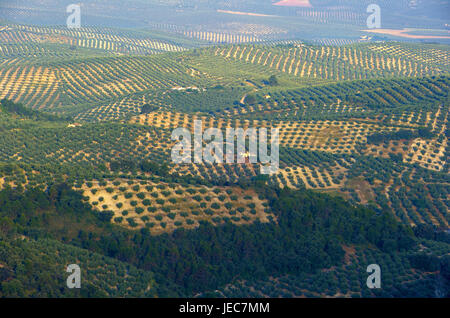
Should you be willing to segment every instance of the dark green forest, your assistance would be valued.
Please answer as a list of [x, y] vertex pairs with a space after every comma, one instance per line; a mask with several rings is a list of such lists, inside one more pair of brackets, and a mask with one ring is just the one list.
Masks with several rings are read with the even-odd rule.
[[[403, 252], [409, 253], [412, 266], [423, 271], [443, 272], [442, 276], [448, 278], [448, 258], [445, 262], [436, 257], [429, 257], [415, 252], [419, 238], [437, 239], [429, 234], [430, 229], [423, 229], [415, 233], [399, 223], [388, 213], [376, 213], [364, 207], [353, 207], [342, 199], [305, 190], [297, 191], [263, 187], [258, 190], [267, 197], [278, 219], [276, 223], [258, 223], [247, 226], [226, 225], [216, 227], [204, 222], [196, 231], [179, 229], [172, 234], [151, 237], [146, 229], [137, 232], [123, 229], [109, 223], [110, 217], [107, 212], [95, 212], [83, 202], [82, 195], [63, 184], [50, 187], [46, 192], [35, 189], [24, 190], [7, 188], [0, 192], [0, 234], [2, 247], [0, 257], [1, 296], [111, 296], [116, 294], [108, 286], [117, 281], [132, 296], [190, 296], [206, 290], [214, 290], [235, 279], [263, 279], [269, 276], [311, 274], [342, 263], [344, 255], [342, 245], [353, 245], [369, 247], [388, 254]], [[86, 286], [77, 293], [64, 287], [64, 266], [76, 258], [82, 268], [100, 266], [94, 273], [88, 271]], [[134, 276], [124, 279], [121, 275], [121, 267], [131, 268]], [[152, 281], [150, 290], [145, 290], [144, 283]], [[106, 281], [98, 280], [104, 274]]]

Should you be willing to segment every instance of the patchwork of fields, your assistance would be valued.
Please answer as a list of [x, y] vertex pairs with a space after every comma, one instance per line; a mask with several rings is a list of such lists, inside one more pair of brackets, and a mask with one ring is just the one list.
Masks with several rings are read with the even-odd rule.
[[[209, 23], [195, 28], [155, 22], [154, 30], [98, 27], [69, 28], [0, 22], [0, 213], [0, 239], [4, 228], [28, 238], [21, 243], [10, 238], [2, 248], [17, 256], [17, 245], [28, 258], [34, 248], [47, 251], [32, 259], [40, 263], [48, 255], [58, 254], [55, 267], [67, 262], [72, 254], [89, 263], [89, 281], [95, 286], [88, 295], [129, 296], [213, 295], [223, 297], [387, 297], [432, 295], [437, 268], [418, 269], [416, 255], [423, 252], [442, 260], [448, 255], [448, 243], [437, 236], [449, 229], [450, 218], [449, 129], [450, 49], [448, 45], [383, 41], [361, 41], [348, 38], [320, 38], [313, 44], [295, 39], [284, 23], [257, 23], [259, 18], [278, 19], [263, 13], [217, 10], [213, 14], [244, 17], [238, 22]], [[269, 175], [260, 175], [260, 163], [174, 163], [171, 158], [173, 129], [186, 128], [193, 133], [195, 120], [202, 120], [203, 129], [218, 128], [225, 134], [226, 128], [275, 128], [280, 131], [279, 170]], [[312, 1], [282, 1], [264, 6], [303, 8], [297, 15], [305, 21], [345, 21], [345, 27], [358, 25], [363, 16], [355, 11], [322, 10]], [[367, 291], [362, 283], [366, 265], [381, 261], [387, 276], [384, 291]], [[104, 254], [111, 279], [105, 279], [96, 268]], [[192, 12], [180, 10], [187, 18]], [[28, 294], [39, 296], [38, 289]], [[417, 287], [424, 293], [411, 291]]]

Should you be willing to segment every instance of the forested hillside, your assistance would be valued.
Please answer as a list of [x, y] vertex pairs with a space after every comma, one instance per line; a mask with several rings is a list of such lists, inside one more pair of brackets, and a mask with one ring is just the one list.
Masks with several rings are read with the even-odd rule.
[[[413, 267], [424, 272], [419, 276], [425, 283], [430, 280], [430, 275], [422, 264], [425, 260], [417, 259], [419, 239], [412, 231], [395, 221], [389, 213], [377, 214], [367, 209], [351, 207], [341, 199], [306, 191], [267, 189], [258, 191], [267, 198], [277, 218], [277, 222], [238, 226], [228, 223], [215, 227], [202, 222], [196, 231], [176, 230], [172, 235], [150, 236], [148, 230], [143, 229], [137, 232], [121, 229], [109, 223], [111, 216], [106, 212], [96, 213], [83, 202], [80, 194], [63, 185], [50, 187], [46, 192], [35, 190], [4, 189], [0, 194], [2, 252], [0, 256], [2, 279], [2, 296], [156, 296], [191, 296], [206, 289], [216, 289], [232, 281], [263, 279], [269, 276], [294, 276], [317, 273], [321, 269], [331, 268], [343, 262], [346, 255], [347, 245], [393, 257], [398, 253], [405, 259], [411, 259], [409, 267], [404, 265], [406, 275], [403, 282], [397, 279], [392, 288], [398, 288], [407, 282]], [[83, 265], [87, 287], [78, 294], [62, 287], [65, 266], [75, 259]], [[434, 275], [448, 275], [448, 264], [437, 258], [432, 264]], [[337, 285], [334, 290], [339, 293], [343, 287]], [[443, 237], [438, 240], [449, 242], [449, 237]], [[361, 291], [351, 289], [355, 294]]]

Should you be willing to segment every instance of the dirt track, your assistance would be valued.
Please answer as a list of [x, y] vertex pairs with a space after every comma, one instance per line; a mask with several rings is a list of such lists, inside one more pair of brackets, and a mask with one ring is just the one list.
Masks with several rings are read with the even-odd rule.
[[221, 13], [225, 13], [237, 15], [257, 16], [262, 17], [276, 17], [273, 15], [262, 14], [247, 12], [241, 12], [237, 11], [223, 10], [218, 9], [217, 12]]
[[415, 35], [409, 34], [406, 32], [413, 31], [412, 29], [404, 29], [400, 30], [396, 29], [371, 29], [369, 30], [361, 30], [364, 32], [368, 32], [380, 34], [385, 34], [390, 35], [407, 38], [414, 39], [450, 39], [450, 36], [442, 36], [422, 35]]

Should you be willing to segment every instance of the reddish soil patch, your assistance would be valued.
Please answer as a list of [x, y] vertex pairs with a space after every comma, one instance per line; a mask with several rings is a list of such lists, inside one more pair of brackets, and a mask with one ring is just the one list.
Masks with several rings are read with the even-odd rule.
[[345, 252], [345, 264], [348, 265], [351, 263], [351, 259], [355, 257], [356, 253], [356, 251], [354, 246], [342, 246]]
[[307, 7], [311, 8], [313, 7], [310, 2], [309, 0], [283, 0], [276, 3], [274, 3], [274, 5], [281, 6], [292, 6], [303, 7]]

